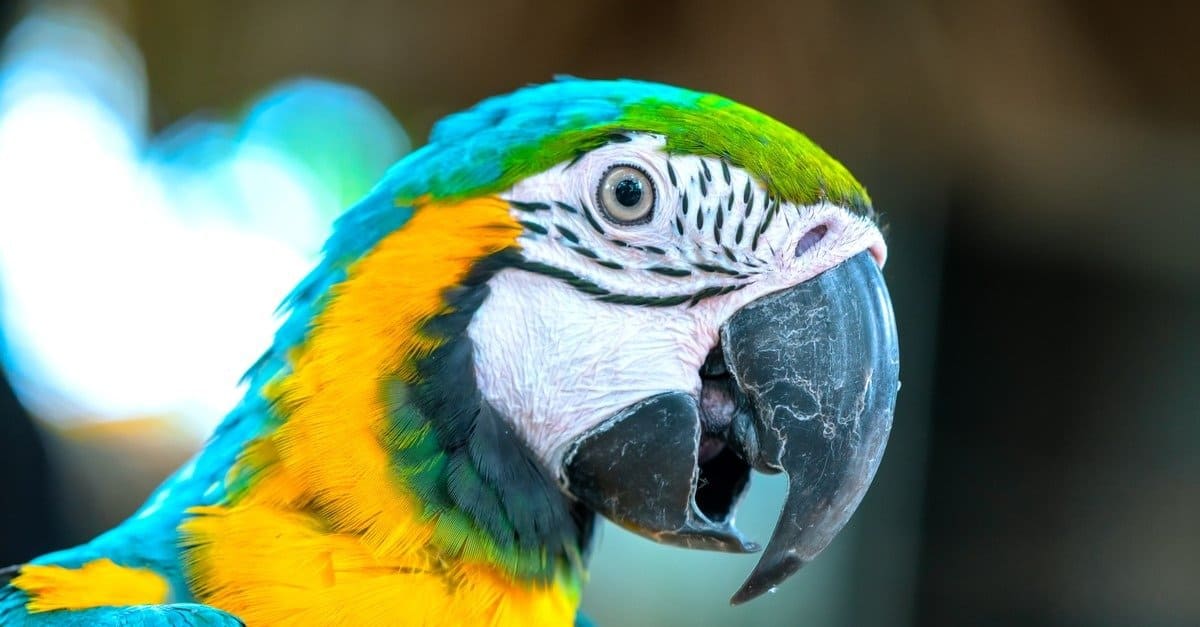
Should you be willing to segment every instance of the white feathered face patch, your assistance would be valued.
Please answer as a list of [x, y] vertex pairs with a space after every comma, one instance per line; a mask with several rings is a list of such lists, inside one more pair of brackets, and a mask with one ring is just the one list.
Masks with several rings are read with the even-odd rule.
[[[525, 230], [519, 239], [523, 263], [501, 272], [489, 282], [490, 294], [469, 328], [476, 356], [476, 375], [485, 398], [511, 419], [550, 468], [557, 468], [567, 442], [632, 402], [669, 389], [701, 393], [700, 367], [717, 342], [718, 328], [733, 312], [758, 297], [802, 282], [867, 249], [881, 266], [887, 252], [875, 222], [829, 203], [799, 206], [772, 197], [754, 176], [718, 158], [667, 154], [663, 136], [640, 133], [616, 135], [610, 143], [518, 183], [502, 195]], [[707, 419], [722, 420], [719, 406]]]

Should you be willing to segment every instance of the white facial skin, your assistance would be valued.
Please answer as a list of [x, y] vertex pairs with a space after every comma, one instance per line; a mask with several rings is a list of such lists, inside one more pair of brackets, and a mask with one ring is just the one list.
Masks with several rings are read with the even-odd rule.
[[[517, 268], [503, 270], [489, 281], [490, 293], [467, 330], [474, 343], [476, 374], [483, 396], [514, 423], [546, 465], [557, 472], [568, 443], [630, 405], [660, 392], [681, 391], [700, 397], [699, 368], [718, 341], [719, 327], [744, 305], [764, 295], [801, 283], [867, 249], [882, 267], [887, 248], [873, 221], [827, 203], [801, 207], [767, 199], [767, 192], [748, 173], [711, 157], [667, 155], [661, 135], [627, 134], [631, 141], [609, 144], [520, 182], [502, 196], [514, 203], [513, 217], [541, 228], [528, 227], [519, 240], [524, 258], [576, 276], [576, 286], [561, 278]], [[598, 206], [597, 190], [606, 172], [616, 165], [634, 165], [650, 177], [656, 198], [649, 222], [619, 225]], [[665, 307], [661, 299], [694, 295], [708, 288], [727, 288], [727, 292]], [[605, 301], [645, 296], [660, 299], [657, 306]], [[774, 215], [754, 242], [765, 218]]]

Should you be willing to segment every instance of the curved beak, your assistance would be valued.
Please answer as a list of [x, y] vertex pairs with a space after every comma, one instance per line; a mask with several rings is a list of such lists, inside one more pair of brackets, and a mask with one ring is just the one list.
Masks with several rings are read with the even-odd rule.
[[748, 483], [750, 468], [769, 474], [786, 473], [790, 489], [775, 530], [757, 566], [731, 600], [734, 605], [755, 598], [779, 584], [822, 551], [847, 522], [864, 495], [880, 463], [890, 429], [898, 388], [898, 348], [891, 304], [881, 272], [866, 251], [811, 280], [754, 301], [734, 314], [720, 329], [720, 352], [711, 357], [701, 374], [728, 395], [733, 418], [718, 429], [707, 423], [695, 397], [678, 391], [658, 395], [629, 407], [576, 441], [563, 459], [568, 491], [590, 507], [622, 526], [655, 540], [688, 547], [744, 552], [759, 550], [732, 525], [736, 506]]

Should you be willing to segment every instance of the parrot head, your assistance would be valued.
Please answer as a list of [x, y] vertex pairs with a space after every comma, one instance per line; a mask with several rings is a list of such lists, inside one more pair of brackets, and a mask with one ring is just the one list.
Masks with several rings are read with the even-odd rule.
[[[875, 474], [886, 443], [899, 384], [897, 339], [889, 297], [881, 272], [887, 251], [867, 194], [846, 169], [803, 135], [757, 111], [721, 97], [652, 83], [569, 79], [532, 87], [491, 99], [437, 123], [427, 144], [397, 163], [372, 194], [344, 217], [327, 251], [327, 265], [377, 245], [390, 231], [416, 233], [423, 215], [459, 244], [410, 239], [396, 255], [446, 258], [459, 265], [418, 265], [390, 281], [419, 281], [421, 274], [449, 272], [429, 314], [416, 315], [421, 340], [404, 350], [398, 383], [384, 383], [390, 424], [383, 438], [413, 489], [498, 545], [546, 562], [546, 546], [586, 546], [593, 512], [656, 542], [737, 553], [764, 550], [735, 528], [735, 513], [753, 471], [786, 474], [790, 488], [777, 525], [758, 563], [732, 602], [745, 602], [772, 588], [822, 551], [851, 516]], [[467, 534], [446, 533], [443, 544], [465, 547]], [[425, 449], [441, 452], [439, 464], [423, 463]], [[323, 287], [302, 284], [296, 302]], [[380, 308], [412, 306], [380, 301]]]

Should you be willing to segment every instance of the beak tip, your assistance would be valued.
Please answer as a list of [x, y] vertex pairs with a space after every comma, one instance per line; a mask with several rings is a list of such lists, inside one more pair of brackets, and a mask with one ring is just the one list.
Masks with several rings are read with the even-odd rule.
[[752, 600], [766, 593], [774, 592], [778, 584], [791, 576], [808, 562], [792, 550], [771, 561], [765, 560], [758, 565], [739, 589], [730, 599], [730, 605], [735, 606]]

